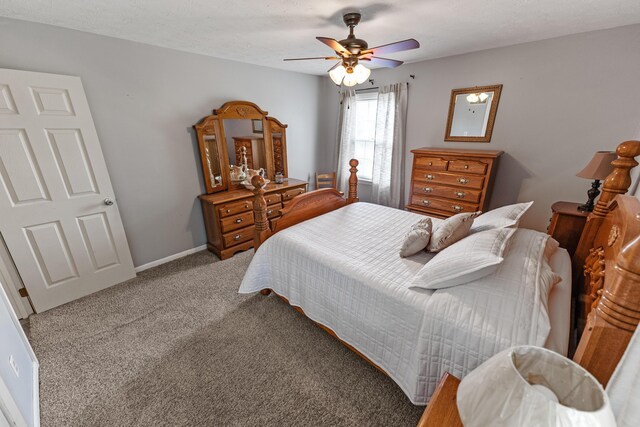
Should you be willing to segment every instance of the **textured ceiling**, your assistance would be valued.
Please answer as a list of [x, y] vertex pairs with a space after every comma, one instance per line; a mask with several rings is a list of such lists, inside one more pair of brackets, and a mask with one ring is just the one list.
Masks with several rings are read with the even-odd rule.
[[363, 20], [356, 30], [356, 35], [367, 40], [370, 47], [412, 37], [421, 43], [422, 48], [388, 56], [392, 58], [411, 62], [549, 38], [575, 33], [640, 23], [640, 0], [401, 0], [360, 2], [287, 0], [74, 0], [0, 0], [0, 16], [43, 23], [216, 57], [307, 73], [322, 74], [334, 63], [321, 61], [282, 62], [282, 58], [330, 55], [332, 50], [315, 40], [315, 35], [343, 39], [348, 32], [341, 19], [342, 13], [355, 10], [363, 13]]

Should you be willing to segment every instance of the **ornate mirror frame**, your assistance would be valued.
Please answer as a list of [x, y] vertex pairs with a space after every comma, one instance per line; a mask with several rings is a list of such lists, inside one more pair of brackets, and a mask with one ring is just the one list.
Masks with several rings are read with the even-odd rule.
[[[449, 107], [448, 119], [445, 136], [445, 141], [456, 142], [483, 142], [487, 143], [491, 141], [492, 133], [501, 93], [502, 87], [502, 83], [497, 85], [471, 87], [467, 88], [453, 89], [451, 93], [451, 97]], [[451, 132], [455, 110], [456, 98], [459, 95], [476, 93], [478, 92], [492, 92], [494, 93], [487, 123], [486, 131], [484, 136], [451, 136]]]
[[[266, 165], [265, 169], [267, 178], [274, 180], [276, 172], [282, 172], [284, 177], [288, 177], [288, 173], [286, 149], [286, 131], [287, 125], [272, 117], [268, 117], [268, 112], [263, 110], [254, 103], [246, 101], [229, 101], [219, 108], [213, 110], [211, 115], [204, 117], [198, 124], [194, 125], [199, 146], [206, 194], [239, 188], [244, 188], [240, 184], [231, 182], [229, 158], [224, 126], [224, 119], [238, 119], [261, 120], [263, 132], [262, 136], [264, 140], [266, 157], [265, 161]], [[215, 184], [215, 178], [211, 172], [210, 163], [217, 160], [211, 157], [211, 152], [205, 142], [205, 135], [215, 135], [220, 165], [222, 172], [222, 182], [219, 186]]]

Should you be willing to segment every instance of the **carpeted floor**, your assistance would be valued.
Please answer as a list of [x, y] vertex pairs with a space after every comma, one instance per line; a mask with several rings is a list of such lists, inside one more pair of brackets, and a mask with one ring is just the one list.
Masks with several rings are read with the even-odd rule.
[[366, 426], [415, 426], [424, 408], [412, 405], [397, 385], [275, 296], [239, 295], [237, 289], [251, 258], [251, 252], [242, 253], [227, 261], [221, 261], [207, 252], [201, 252], [141, 273], [136, 279], [29, 318], [30, 339], [41, 365], [41, 413], [43, 426], [253, 426], [261, 425]]

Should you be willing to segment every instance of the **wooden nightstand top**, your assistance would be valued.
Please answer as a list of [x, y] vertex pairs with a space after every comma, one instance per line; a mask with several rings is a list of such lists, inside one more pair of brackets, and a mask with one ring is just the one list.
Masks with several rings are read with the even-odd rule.
[[551, 206], [552, 212], [567, 215], [583, 217], [587, 217], [590, 213], [590, 212], [581, 211], [576, 208], [583, 204], [579, 203], [562, 201], [558, 201]]
[[457, 392], [460, 380], [447, 372], [440, 381], [437, 388], [418, 423], [418, 427], [464, 427], [459, 416], [456, 400]]

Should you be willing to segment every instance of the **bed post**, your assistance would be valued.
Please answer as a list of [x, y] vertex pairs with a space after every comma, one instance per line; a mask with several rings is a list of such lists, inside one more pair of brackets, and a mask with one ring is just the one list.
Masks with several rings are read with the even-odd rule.
[[267, 214], [267, 204], [264, 195], [265, 191], [264, 188], [265, 182], [263, 177], [257, 175], [251, 178], [251, 183], [254, 187], [253, 192], [255, 196], [253, 204], [254, 220], [255, 231], [254, 232], [254, 245], [256, 251], [262, 243], [271, 235]]
[[574, 256], [574, 264], [577, 269], [581, 270], [584, 261], [593, 247], [593, 241], [602, 222], [609, 211], [608, 207], [611, 201], [619, 194], [625, 194], [628, 190], [632, 182], [630, 172], [631, 169], [639, 164], [634, 158], [640, 155], [640, 141], [630, 140], [619, 144], [616, 150], [618, 158], [612, 162], [614, 169], [612, 173], [605, 179], [602, 193], [593, 211], [589, 216], [586, 223]]
[[357, 183], [358, 185], [357, 172], [358, 171], [357, 167], [359, 163], [357, 159], [351, 159], [349, 162], [350, 167], [349, 188], [347, 202], [349, 204], [359, 201], [357, 193]]
[[[640, 320], [640, 235], [624, 247], [616, 259], [616, 263], [606, 281], [603, 289], [599, 294], [599, 299], [594, 302], [595, 307], [589, 314], [585, 331], [579, 343], [574, 360], [594, 375], [605, 387], [626, 348]], [[640, 211], [636, 217], [640, 220]]]

